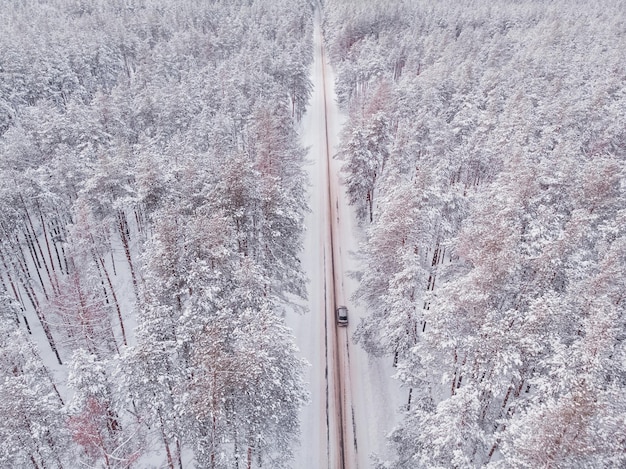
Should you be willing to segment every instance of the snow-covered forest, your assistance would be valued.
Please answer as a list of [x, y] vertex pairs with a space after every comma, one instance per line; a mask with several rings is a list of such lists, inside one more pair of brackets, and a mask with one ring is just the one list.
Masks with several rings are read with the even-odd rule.
[[[362, 427], [395, 428], [387, 435], [390, 452], [372, 455], [370, 467], [380, 469], [459, 468], [617, 468], [626, 466], [626, 13], [623, 0], [324, 0], [171, 0], [9, 0], [0, 11], [0, 468], [80, 468], [290, 468], [298, 445], [308, 445], [306, 467], [331, 467], [340, 452], [344, 469], [357, 465], [335, 446], [350, 434], [363, 459], [379, 434]], [[339, 340], [326, 299], [326, 262], [305, 251], [306, 221], [314, 199], [336, 208], [310, 222], [337, 223], [329, 238], [362, 239], [361, 245], [337, 247], [337, 263], [350, 257], [356, 291], [350, 301], [350, 323]], [[335, 162], [313, 162], [302, 142], [317, 142], [328, 154], [334, 139], [327, 134], [345, 121]], [[343, 191], [359, 224], [354, 238], [331, 183], [333, 165], [341, 163]], [[318, 315], [341, 347], [328, 354], [328, 338], [307, 319], [298, 339], [287, 325]], [[335, 88], [313, 91], [312, 69], [325, 84], [327, 56], [334, 70]], [[328, 414], [338, 407], [351, 427], [351, 433], [334, 433]], [[327, 97], [335, 93], [344, 115], [327, 116]], [[402, 402], [397, 404], [388, 383], [392, 374], [402, 385]], [[320, 311], [308, 311], [306, 298], [315, 295]], [[331, 364], [354, 348], [344, 367]], [[316, 226], [311, 246], [328, 230]], [[310, 368], [302, 357], [317, 346]], [[312, 106], [324, 115], [307, 121]]]
[[626, 12], [622, 0], [576, 1], [425, 1], [327, 0], [323, 30], [336, 72], [339, 98], [349, 116], [339, 153], [347, 193], [368, 235], [359, 252], [364, 265], [355, 299], [367, 312], [354, 337], [370, 354], [390, 356], [407, 391], [401, 422], [389, 437], [397, 457], [377, 463], [380, 468], [480, 467], [605, 468], [626, 466]]
[[284, 325], [283, 313], [294, 298], [306, 296], [305, 277], [298, 260], [306, 211], [304, 157], [295, 129], [311, 91], [308, 73], [312, 54], [312, 7], [307, 0], [177, 0], [27, 0], [4, 2], [0, 16], [0, 331], [0, 466], [4, 468], [141, 467], [212, 467], [287, 467], [293, 442], [298, 440], [298, 411], [308, 398], [302, 375], [304, 363], [296, 356], [293, 335]]

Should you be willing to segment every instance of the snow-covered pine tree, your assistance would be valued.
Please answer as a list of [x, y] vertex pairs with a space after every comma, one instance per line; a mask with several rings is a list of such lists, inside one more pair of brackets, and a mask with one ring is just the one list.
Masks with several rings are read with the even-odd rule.
[[0, 349], [2, 350], [0, 372], [0, 411], [3, 418], [0, 421], [0, 463], [6, 467], [45, 467], [58, 468], [67, 467], [71, 458], [70, 442], [65, 423], [64, 404], [50, 372], [43, 363], [35, 347], [17, 321], [19, 309], [15, 301], [3, 292], [0, 296]]
[[144, 450], [141, 429], [141, 422], [130, 416], [124, 415], [123, 401], [116, 392], [116, 388], [111, 381], [111, 372], [106, 369], [111, 365], [109, 361], [99, 360], [96, 356], [82, 349], [78, 349], [73, 356], [69, 367], [68, 386], [75, 391], [68, 405], [68, 428], [74, 442], [79, 449], [79, 459], [87, 464], [99, 464], [108, 469], [129, 467], [138, 459]]

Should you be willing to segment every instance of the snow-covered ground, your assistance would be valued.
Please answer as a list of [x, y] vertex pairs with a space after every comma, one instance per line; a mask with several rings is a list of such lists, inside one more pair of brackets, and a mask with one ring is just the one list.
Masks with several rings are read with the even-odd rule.
[[[303, 266], [310, 279], [308, 304], [309, 312], [303, 315], [288, 314], [287, 321], [294, 330], [302, 354], [311, 364], [307, 377], [310, 386], [311, 402], [301, 413], [302, 433], [293, 468], [302, 469], [335, 468], [339, 446], [334, 424], [338, 418], [332, 390], [335, 366], [340, 366], [343, 389], [344, 428], [346, 438], [346, 467], [371, 468], [370, 453], [386, 454], [385, 436], [391, 430], [398, 418], [396, 410], [407, 399], [407, 391], [400, 389], [398, 383], [391, 378], [394, 372], [390, 359], [380, 360], [373, 359], [351, 341], [354, 329], [365, 312], [353, 305], [351, 299], [357, 283], [348, 274], [360, 268], [355, 253], [363, 235], [346, 200], [339, 176], [340, 161], [330, 161], [331, 195], [334, 204], [335, 246], [336, 305], [347, 304], [350, 315], [350, 325], [337, 330], [337, 343], [340, 359], [337, 364], [332, 346], [336, 327], [325, 293], [325, 271], [328, 277], [329, 251], [329, 230], [326, 125], [328, 129], [328, 145], [331, 155], [336, 153], [341, 127], [345, 119], [337, 106], [332, 69], [328, 63], [322, 67], [323, 55], [319, 22], [317, 22], [314, 35], [315, 53], [312, 75], [314, 89], [309, 108], [301, 123], [302, 143], [309, 148], [310, 204], [312, 211], [306, 218], [307, 229], [302, 260]], [[331, 313], [328, 322], [330, 352], [326, 355], [325, 312], [328, 308]], [[328, 393], [326, 384], [327, 358], [328, 362], [328, 375], [331, 381]], [[329, 412], [330, 431], [327, 431], [327, 400]], [[327, 95], [324, 100], [324, 81]]]

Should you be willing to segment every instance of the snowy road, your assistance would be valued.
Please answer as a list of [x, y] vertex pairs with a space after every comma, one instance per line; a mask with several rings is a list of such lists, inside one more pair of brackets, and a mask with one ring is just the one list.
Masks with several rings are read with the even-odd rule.
[[[309, 285], [308, 314], [287, 316], [288, 325], [293, 328], [303, 357], [311, 363], [307, 377], [311, 394], [311, 403], [301, 413], [302, 434], [300, 446], [294, 450], [296, 458], [293, 467], [299, 469], [364, 469], [372, 466], [369, 457], [371, 453], [385, 455], [385, 437], [395, 422], [396, 409], [406, 397], [390, 377], [394, 373], [389, 359], [384, 362], [371, 359], [350, 339], [362, 313], [349, 302], [357, 282], [346, 274], [359, 268], [355, 254], [361, 232], [345, 199], [338, 175], [340, 163], [331, 157], [336, 153], [341, 127], [345, 119], [336, 103], [332, 70], [326, 61], [318, 20], [314, 33], [315, 55], [312, 71], [314, 90], [308, 110], [301, 123], [302, 143], [309, 148], [310, 212], [306, 220], [307, 229], [302, 262], [310, 281]], [[334, 312], [337, 305], [347, 305], [351, 322], [348, 327], [337, 327]]]
[[335, 466], [344, 469], [357, 467], [356, 460], [357, 445], [351, 392], [349, 366], [349, 345], [347, 329], [336, 326], [335, 312], [338, 306], [345, 305], [343, 286], [343, 272], [340, 253], [338, 205], [338, 189], [334, 172], [331, 168], [332, 154], [330, 136], [336, 137], [336, 133], [329, 133], [329, 127], [333, 129], [330, 119], [339, 113], [329, 111], [329, 106], [336, 104], [329, 92], [331, 86], [327, 81], [327, 69], [326, 60], [319, 30], [315, 31], [319, 42], [316, 46], [317, 55], [321, 63], [321, 76], [323, 101], [324, 139], [325, 146], [322, 157], [326, 167], [326, 181], [328, 192], [326, 203], [325, 223], [329, 234], [324, 240], [325, 260], [330, 254], [330, 268], [325, 268], [324, 280], [326, 293], [325, 322], [326, 344], [327, 356], [333, 359], [328, 361], [328, 369], [333, 371], [334, 383], [331, 378], [328, 381], [330, 389], [328, 407], [336, 409], [329, 420], [330, 430], [336, 432], [336, 439], [331, 441], [331, 461], [336, 461]]

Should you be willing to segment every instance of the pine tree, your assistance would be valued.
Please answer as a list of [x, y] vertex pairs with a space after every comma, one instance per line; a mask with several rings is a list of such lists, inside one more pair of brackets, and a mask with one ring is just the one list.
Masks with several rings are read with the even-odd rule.
[[345, 138], [344, 143], [337, 156], [345, 161], [342, 167], [342, 171], [345, 175], [346, 189], [350, 203], [356, 206], [357, 216], [363, 221], [368, 220], [372, 223], [374, 215], [374, 198], [377, 179], [382, 176], [389, 151], [389, 124], [388, 119], [383, 112], [378, 112], [360, 124], [349, 130], [349, 137]]
[[68, 378], [68, 386], [74, 390], [74, 394], [69, 404], [69, 415], [68, 426], [74, 442], [81, 450], [81, 459], [89, 464], [101, 464], [107, 468], [116, 468], [127, 467], [140, 457], [142, 450], [142, 443], [138, 432], [139, 422], [127, 421], [122, 413], [122, 409], [110, 377], [111, 373], [107, 370], [108, 362], [98, 360], [96, 356], [79, 348], [73, 355]]
[[64, 421], [64, 403], [49, 372], [44, 365], [36, 349], [19, 326], [16, 320], [18, 309], [14, 301], [3, 293], [0, 297], [0, 343], [2, 365], [0, 373], [0, 411], [3, 418], [0, 427], [0, 436], [2, 440], [0, 447], [0, 462], [5, 467], [51, 467], [56, 468], [67, 467], [70, 451], [69, 440]]

